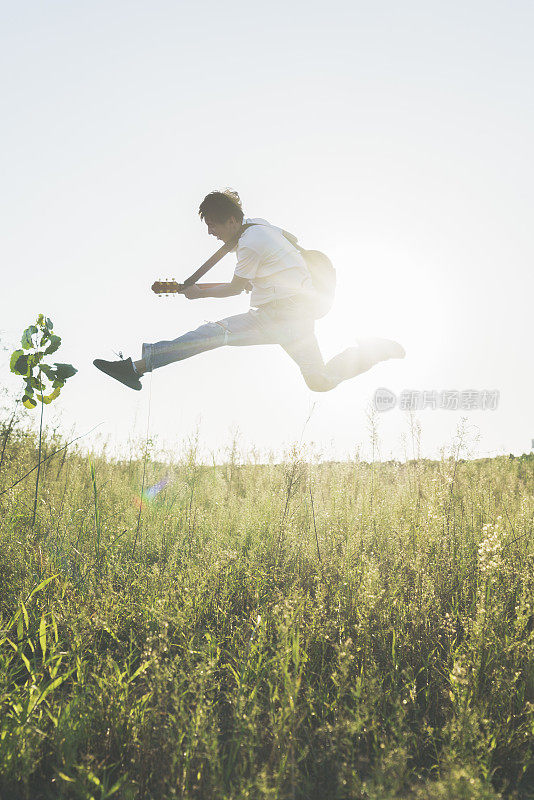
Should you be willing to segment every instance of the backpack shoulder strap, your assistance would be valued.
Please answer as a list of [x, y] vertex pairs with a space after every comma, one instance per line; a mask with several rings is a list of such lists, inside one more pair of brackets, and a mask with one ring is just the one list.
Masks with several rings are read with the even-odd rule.
[[305, 248], [304, 248], [298, 244], [298, 240], [295, 235], [283, 230], [282, 233], [285, 238], [302, 254], [306, 252]]
[[[285, 230], [279, 229], [286, 240], [289, 241], [300, 253], [305, 252], [305, 249], [301, 247], [298, 243], [297, 237], [293, 234]], [[245, 231], [249, 227], [261, 225], [260, 223], [246, 223], [242, 225], [241, 232], [239, 238]], [[276, 227], [274, 226], [263, 226], [266, 227]]]

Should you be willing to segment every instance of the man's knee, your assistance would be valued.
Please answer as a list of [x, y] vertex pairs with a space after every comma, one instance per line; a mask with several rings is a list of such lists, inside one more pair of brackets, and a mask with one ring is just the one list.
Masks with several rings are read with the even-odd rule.
[[315, 392], [325, 392], [331, 390], [335, 384], [326, 375], [319, 373], [303, 373], [302, 374], [309, 389]]
[[221, 340], [221, 343], [226, 344], [229, 332], [225, 326], [218, 322], [207, 322], [202, 325], [192, 332], [200, 340], [212, 340], [216, 341]]
[[200, 335], [204, 335], [208, 336], [212, 334], [217, 333], [221, 330], [221, 326], [220, 326], [215, 322], [209, 321], [204, 323], [197, 328], [192, 332]]

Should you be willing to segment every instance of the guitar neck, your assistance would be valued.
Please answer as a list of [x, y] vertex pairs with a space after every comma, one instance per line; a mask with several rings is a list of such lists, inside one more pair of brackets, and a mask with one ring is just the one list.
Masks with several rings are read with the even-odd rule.
[[197, 281], [222, 259], [228, 253], [237, 246], [239, 236], [235, 241], [223, 244], [216, 253], [215, 253], [199, 268], [181, 284], [173, 280], [161, 281], [156, 281], [151, 287], [154, 292], [159, 295], [164, 294], [183, 293], [184, 289], [194, 285], [200, 286], [198, 288], [211, 289], [224, 285], [219, 283], [204, 283], [198, 284]]
[[[154, 292], [159, 295], [166, 294], [178, 294], [183, 293], [186, 284], [181, 284], [175, 281], [156, 281], [151, 287]], [[210, 290], [225, 285], [222, 283], [200, 283], [194, 284], [200, 288]]]

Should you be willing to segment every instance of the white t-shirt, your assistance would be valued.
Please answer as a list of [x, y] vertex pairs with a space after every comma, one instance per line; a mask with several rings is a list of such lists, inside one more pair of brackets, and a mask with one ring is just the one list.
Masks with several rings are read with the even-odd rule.
[[250, 304], [257, 307], [274, 300], [283, 299], [301, 294], [313, 293], [313, 284], [303, 256], [283, 235], [280, 228], [270, 225], [264, 218], [243, 219], [243, 224], [254, 223], [252, 227], [246, 229], [240, 238], [236, 249], [237, 261], [234, 275], [249, 280], [252, 285]]

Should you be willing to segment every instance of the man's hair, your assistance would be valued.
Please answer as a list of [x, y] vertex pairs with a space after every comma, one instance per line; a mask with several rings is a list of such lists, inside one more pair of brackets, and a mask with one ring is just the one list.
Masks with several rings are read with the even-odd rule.
[[230, 189], [222, 191], [214, 191], [208, 194], [201, 203], [199, 209], [199, 215], [203, 221], [207, 217], [210, 221], [218, 223], [223, 223], [234, 217], [237, 221], [241, 223], [244, 216], [241, 201], [237, 192]]

